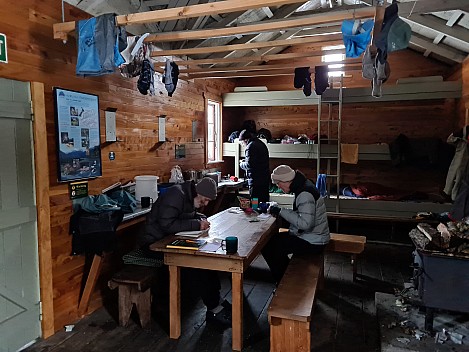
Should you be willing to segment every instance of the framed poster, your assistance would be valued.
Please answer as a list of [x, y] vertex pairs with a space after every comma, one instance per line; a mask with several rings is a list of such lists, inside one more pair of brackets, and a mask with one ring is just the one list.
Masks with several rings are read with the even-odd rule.
[[63, 182], [93, 178], [102, 176], [102, 168], [100, 148], [100, 133], [99, 100], [97, 95], [90, 94], [54, 87], [53, 91], [55, 112], [57, 147], [58, 175], [58, 181]]

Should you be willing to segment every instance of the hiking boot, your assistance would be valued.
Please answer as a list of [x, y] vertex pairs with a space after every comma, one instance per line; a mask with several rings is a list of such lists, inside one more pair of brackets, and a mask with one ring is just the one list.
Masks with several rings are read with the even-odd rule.
[[231, 304], [227, 301], [226, 300], [220, 304], [224, 307], [223, 308], [220, 312], [216, 313], [213, 312], [208, 310], [206, 313], [206, 319], [207, 323], [215, 324], [219, 327], [226, 328], [228, 328], [232, 326], [231, 308]]

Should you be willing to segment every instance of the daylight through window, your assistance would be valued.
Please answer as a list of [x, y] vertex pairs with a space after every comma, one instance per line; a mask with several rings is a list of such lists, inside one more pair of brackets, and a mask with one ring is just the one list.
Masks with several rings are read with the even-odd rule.
[[206, 148], [207, 158], [207, 162], [214, 162], [221, 161], [221, 120], [221, 103], [213, 100], [208, 99], [207, 102], [207, 110], [206, 114], [207, 126], [207, 143]]

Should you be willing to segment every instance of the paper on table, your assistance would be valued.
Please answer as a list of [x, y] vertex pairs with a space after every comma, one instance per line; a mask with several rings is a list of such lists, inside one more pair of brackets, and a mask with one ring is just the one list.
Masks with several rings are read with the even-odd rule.
[[263, 213], [259, 215], [258, 214], [257, 218], [263, 220], [263, 219], [267, 219], [271, 217], [271, 215], [266, 213]]
[[221, 246], [221, 240], [220, 242], [216, 241], [212, 242], [208, 242], [203, 246], [199, 249], [202, 251], [211, 252], [216, 252]]
[[208, 231], [208, 229], [204, 230], [203, 230], [185, 231], [179, 232], [174, 235], [178, 236], [191, 237], [196, 237], [194, 238], [201, 236], [201, 235], [205, 235]]

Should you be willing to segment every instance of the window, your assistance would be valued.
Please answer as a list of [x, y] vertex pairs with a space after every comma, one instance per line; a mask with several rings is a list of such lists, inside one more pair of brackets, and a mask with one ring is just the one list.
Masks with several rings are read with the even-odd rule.
[[[329, 70], [333, 70], [327, 73], [329, 77], [339, 77], [344, 74], [344, 70], [340, 70], [344, 65], [336, 62], [343, 62], [345, 59], [345, 54], [341, 53], [335, 53], [331, 54], [327, 54], [322, 56], [322, 62], [327, 63], [335, 63], [328, 65]], [[340, 49], [345, 49], [344, 45], [337, 45], [331, 46], [322, 47], [322, 50], [326, 51], [330, 50], [335, 52]]]
[[216, 101], [208, 99], [207, 100], [206, 116], [207, 126], [207, 138], [206, 149], [207, 161], [208, 163], [221, 161], [222, 131], [221, 132], [222, 121], [221, 106], [221, 102]]

